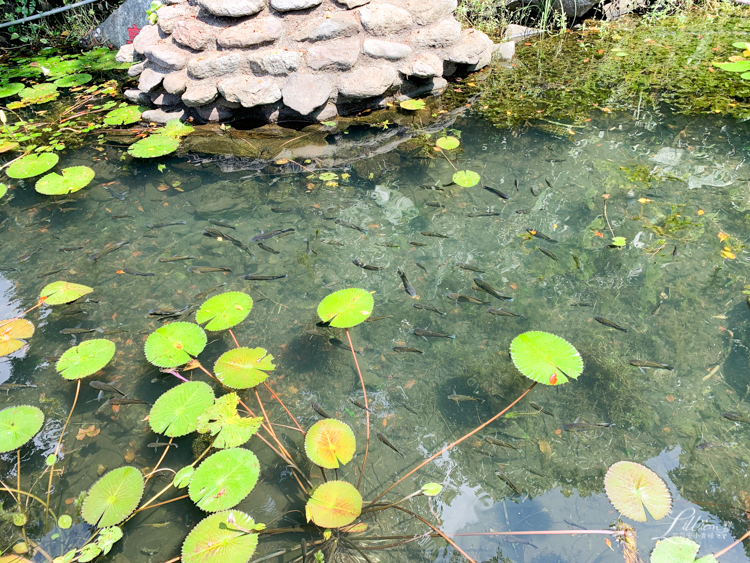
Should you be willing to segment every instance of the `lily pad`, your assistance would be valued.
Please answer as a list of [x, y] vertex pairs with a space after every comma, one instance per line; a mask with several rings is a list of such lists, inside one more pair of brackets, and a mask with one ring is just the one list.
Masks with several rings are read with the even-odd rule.
[[6, 356], [22, 348], [26, 343], [23, 339], [29, 338], [34, 335], [35, 327], [31, 322], [25, 319], [16, 319], [0, 324], [0, 357]]
[[447, 150], [454, 150], [460, 146], [460, 142], [458, 138], [451, 136], [447, 136], [445, 137], [441, 137], [437, 139], [436, 144], [440, 149]]
[[100, 530], [96, 540], [96, 544], [102, 551], [102, 555], [107, 555], [116, 542], [123, 538], [123, 533], [121, 529], [115, 526], [111, 526]]
[[453, 182], [462, 187], [467, 188], [472, 187], [478, 184], [481, 179], [480, 175], [475, 172], [468, 170], [464, 170], [458, 171], [453, 175]]
[[51, 173], [44, 176], [36, 182], [35, 188], [37, 192], [46, 195], [65, 195], [76, 192], [83, 188], [91, 182], [95, 175], [94, 170], [86, 166], [76, 166], [67, 168], [62, 170], [62, 175], [55, 173]]
[[182, 563], [247, 563], [256, 551], [258, 541], [258, 533], [249, 533], [264, 530], [266, 525], [255, 523], [252, 517], [240, 511], [231, 510], [210, 515], [197, 524], [188, 535], [183, 544], [182, 551]]
[[529, 331], [519, 335], [511, 342], [510, 351], [512, 360], [517, 369], [525, 376], [532, 380], [548, 385], [556, 385], [565, 383], [570, 379], [577, 379], [583, 370], [583, 362], [578, 351], [569, 343], [561, 337], [541, 331]]
[[122, 125], [128, 125], [139, 121], [143, 112], [146, 108], [138, 106], [134, 106], [126, 105], [112, 110], [106, 114], [103, 120], [105, 124], [113, 126]]
[[691, 540], [683, 537], [670, 537], [658, 542], [652, 552], [650, 560], [651, 563], [694, 563], [695, 558], [700, 548], [698, 544]]
[[0, 98], [10, 97], [16, 94], [26, 87], [21, 83], [8, 83], [0, 86]]
[[129, 146], [128, 153], [135, 158], [151, 158], [160, 157], [176, 151], [179, 146], [179, 139], [167, 135], [155, 134], [136, 142]]
[[5, 408], [0, 412], [0, 453], [5, 453], [11, 451], [16, 450], [33, 438], [40, 430], [44, 421], [44, 416], [41, 410], [33, 406], [22, 405]]
[[331, 172], [326, 172], [319, 174], [318, 179], [325, 182], [337, 180], [339, 178], [338, 174]]
[[212, 445], [218, 449], [224, 449], [237, 447], [247, 442], [259, 429], [263, 421], [263, 417], [241, 417], [236, 409], [239, 402], [239, 396], [235, 393], [230, 393], [217, 399], [214, 404], [199, 416], [197, 429], [198, 433], [209, 433], [216, 437]]
[[45, 173], [54, 167], [59, 162], [59, 155], [52, 153], [42, 153], [40, 154], [30, 154], [23, 157], [16, 161], [7, 168], [6, 173], [9, 177], [16, 179], [23, 179], [33, 177]]
[[0, 153], [4, 153], [14, 149], [18, 147], [20, 143], [12, 141], [7, 140], [3, 141], [0, 141]]
[[232, 327], [243, 321], [249, 314], [253, 306], [253, 299], [247, 294], [240, 292], [228, 292], [212, 297], [202, 304], [195, 315], [196, 323], [201, 324], [208, 322], [204, 329], [211, 331], [221, 331]]
[[658, 520], [665, 517], [671, 510], [671, 496], [664, 482], [655, 472], [640, 464], [627, 461], [621, 461], [611, 466], [607, 472], [604, 479], [605, 491], [609, 499], [617, 510], [627, 517], [640, 522], [646, 522], [646, 514], [645, 509], [647, 509], [654, 519]]
[[8, 186], [2, 183], [0, 183], [0, 198], [2, 198], [6, 194], [8, 190]]
[[356, 441], [354, 433], [349, 426], [339, 420], [331, 419], [323, 419], [314, 424], [308, 431], [305, 437], [305, 451], [310, 460], [318, 466], [331, 469], [335, 469], [350, 462], [356, 450]]
[[85, 341], [63, 353], [56, 365], [56, 369], [65, 379], [74, 380], [82, 378], [93, 374], [100, 370], [107, 365], [114, 355], [116, 348], [114, 343], [105, 339], [95, 339]]
[[44, 103], [52, 100], [46, 99], [53, 95], [56, 98], [59, 94], [56, 85], [52, 83], [43, 83], [41, 84], [37, 84], [31, 87], [27, 87], [19, 91], [18, 94], [25, 103], [29, 104], [40, 103]]
[[186, 466], [176, 473], [173, 480], [173, 487], [180, 489], [184, 488], [188, 486], [194, 474], [195, 470], [194, 466]]
[[400, 108], [407, 110], [412, 111], [423, 109], [425, 106], [425, 102], [422, 100], [410, 99], [400, 102]]
[[233, 507], [243, 500], [252, 490], [257, 482], [260, 471], [260, 464], [254, 453], [248, 449], [234, 448], [218, 452], [210, 456], [197, 468], [188, 488], [190, 498], [202, 510], [210, 512], [220, 511]]
[[163, 130], [160, 131], [159, 134], [169, 136], [169, 137], [180, 138], [193, 132], [194, 128], [178, 119], [172, 119], [167, 122]]
[[186, 435], [196, 430], [198, 425], [198, 417], [214, 403], [214, 393], [209, 385], [200, 381], [193, 381], [180, 384], [160, 396], [155, 403], [150, 412], [149, 423], [153, 431], [171, 437], [178, 437]]
[[226, 352], [220, 356], [214, 366], [214, 372], [218, 380], [227, 387], [233, 389], [246, 389], [254, 387], [266, 380], [269, 375], [265, 372], [274, 370], [273, 357], [264, 348], [256, 348], [252, 349], [241, 347]]
[[372, 313], [374, 306], [374, 300], [371, 294], [361, 288], [349, 288], [337, 291], [325, 297], [318, 306], [317, 312], [322, 321], [329, 322], [330, 327], [341, 328], [351, 328], [365, 321]]
[[714, 65], [723, 70], [730, 72], [745, 72], [750, 71], [750, 61], [742, 61], [738, 62], [721, 63]]
[[316, 488], [305, 506], [307, 522], [312, 521], [317, 525], [323, 528], [338, 528], [350, 524], [361, 514], [362, 504], [362, 497], [355, 487], [346, 481], [329, 481]]
[[144, 480], [140, 471], [134, 467], [126, 466], [109, 472], [99, 479], [91, 488], [86, 496], [82, 507], [81, 514], [84, 520], [91, 525], [100, 528], [105, 528], [119, 524], [127, 518], [137, 507], [144, 490]]
[[79, 73], [62, 77], [54, 81], [53, 84], [59, 87], [70, 88], [79, 86], [85, 84], [89, 82], [93, 79], [92, 75], [85, 73]]
[[93, 288], [86, 286], [63, 281], [56, 281], [44, 287], [40, 294], [40, 298], [46, 298], [45, 303], [48, 305], [56, 305], [69, 303], [87, 294], [93, 292]]
[[147, 360], [157, 367], [172, 368], [185, 364], [191, 360], [191, 356], [196, 356], [202, 352], [207, 342], [207, 337], [202, 328], [195, 324], [184, 322], [174, 322], [161, 327], [149, 335], [146, 341], [144, 349]]

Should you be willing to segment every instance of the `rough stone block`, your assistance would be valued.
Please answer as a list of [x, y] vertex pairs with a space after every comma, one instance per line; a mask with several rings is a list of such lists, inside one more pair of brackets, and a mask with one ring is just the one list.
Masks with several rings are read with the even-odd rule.
[[399, 71], [407, 77], [426, 78], [431, 78], [442, 75], [443, 71], [443, 63], [442, 59], [433, 53], [429, 52], [423, 52], [416, 56], [405, 60], [399, 67]]
[[135, 62], [141, 59], [140, 55], [135, 52], [134, 46], [131, 42], [131, 44], [127, 44], [120, 47], [116, 56], [116, 61], [119, 63], [130, 63]]
[[132, 77], [135, 77], [140, 75], [144, 69], [146, 64], [145, 61], [132, 65], [128, 70], [128, 75]]
[[182, 100], [185, 105], [189, 107], [195, 107], [204, 105], [210, 103], [216, 99], [218, 95], [218, 91], [215, 81], [211, 80], [202, 80], [200, 81], [189, 81], [186, 90], [182, 95]]
[[407, 7], [417, 24], [422, 25], [428, 25], [452, 15], [458, 4], [457, 0], [408, 0]]
[[362, 6], [367, 4], [372, 0], [336, 0], [341, 4], [345, 5], [349, 9], [351, 9]]
[[305, 117], [310, 114], [327, 103], [333, 91], [333, 87], [328, 77], [321, 75], [302, 74], [298, 73], [288, 78], [282, 89], [283, 102], [287, 106]]
[[240, 103], [244, 107], [252, 107], [260, 105], [270, 104], [276, 102], [282, 98], [280, 83], [277, 79], [269, 77], [260, 78], [255, 76], [238, 76], [225, 79], [219, 82], [218, 88], [223, 97], [230, 102]]
[[414, 46], [424, 48], [441, 48], [451, 46], [460, 40], [462, 30], [460, 23], [451, 17], [440, 21], [429, 27], [415, 30], [410, 35], [410, 41]]
[[168, 74], [163, 80], [163, 88], [169, 93], [177, 95], [184, 93], [187, 87], [187, 71], [185, 69]]
[[363, 43], [363, 50], [369, 57], [386, 59], [393, 61], [400, 60], [410, 55], [413, 49], [405, 44], [386, 41], [373, 39], [366, 39]]
[[323, 0], [271, 0], [271, 7], [280, 12], [303, 10], [317, 6], [321, 4]]
[[288, 51], [266, 50], [251, 53], [248, 57], [248, 64], [251, 70], [257, 74], [265, 74], [277, 76], [286, 76], [297, 70], [301, 62], [301, 57], [299, 53], [295, 51]]
[[360, 10], [360, 17], [362, 25], [370, 34], [380, 36], [395, 35], [406, 31], [412, 28], [414, 24], [413, 19], [410, 12], [402, 8], [389, 4], [383, 3], [381, 4], [369, 4]]
[[361, 99], [379, 96], [383, 94], [394, 85], [395, 82], [399, 82], [398, 72], [393, 67], [384, 67], [380, 68], [363, 68], [344, 74], [339, 77], [338, 86], [339, 94], [347, 98], [356, 99]]
[[[94, 37], [103, 43], [110, 43], [119, 48], [131, 41], [130, 31], [134, 26], [142, 30], [148, 23], [146, 9], [149, 8], [151, 0], [126, 0], [99, 27], [93, 33]], [[9, 2], [10, 6], [14, 6], [15, 2]]]
[[359, 40], [339, 40], [333, 42], [314, 46], [309, 48], [305, 56], [305, 60], [310, 69], [321, 71], [322, 70], [335, 70], [346, 71], [353, 67], [357, 61], [360, 53], [360, 44]]
[[242, 61], [242, 55], [238, 53], [233, 53], [217, 52], [210, 54], [200, 56], [191, 60], [187, 66], [189, 76], [196, 79], [202, 79], [222, 76], [237, 71]]
[[451, 62], [461, 64], [476, 65], [489, 50], [490, 56], [493, 48], [493, 43], [486, 34], [477, 30], [467, 29], [462, 32], [460, 42], [444, 50], [444, 60]]
[[140, 75], [139, 84], [138, 89], [144, 92], [150, 92], [162, 83], [163, 78], [167, 75], [169, 71], [153, 68], [145, 68]]
[[494, 56], [499, 59], [508, 61], [512, 59], [515, 54], [515, 47], [516, 43], [513, 41], [506, 41], [508, 42], [501, 43], [495, 46]]
[[137, 104], [143, 104], [147, 105], [150, 101], [150, 96], [146, 93], [138, 89], [129, 89], [124, 91], [124, 97], [132, 103]]
[[196, 51], [201, 51], [209, 48], [215, 39], [216, 28], [197, 20], [188, 19], [176, 23], [172, 35], [173, 41]]
[[502, 37], [506, 41], [511, 41], [518, 42], [539, 34], [541, 30], [511, 23], [505, 30]]
[[164, 37], [160, 32], [157, 26], [151, 25], [147, 25], [141, 30], [133, 41], [133, 46], [136, 52], [142, 55], [144, 54], [145, 49], [155, 44]]
[[198, 118], [205, 122], [220, 122], [229, 120], [232, 117], [233, 113], [231, 109], [218, 102], [215, 102], [209, 105], [195, 108], [195, 113], [197, 114]]
[[178, 95], [172, 94], [165, 92], [159, 92], [157, 93], [152, 93], [150, 97], [153, 104], [157, 106], [164, 107], [173, 107], [179, 105], [181, 102], [181, 97]]
[[187, 4], [178, 4], [174, 5], [161, 7], [157, 12], [158, 19], [157, 24], [162, 33], [168, 35], [172, 34], [175, 26], [177, 22], [183, 19], [195, 16], [198, 12], [197, 7], [193, 7]]
[[168, 70], [179, 70], [183, 68], [187, 65], [188, 57], [190, 53], [169, 45], [158, 43], [145, 49], [144, 54], [148, 60], [159, 65], [161, 67]]
[[199, 0], [199, 4], [210, 13], [216, 16], [227, 17], [242, 17], [255, 15], [263, 10], [266, 6], [266, 0]]
[[268, 16], [248, 20], [233, 26], [226, 28], [217, 35], [217, 44], [223, 48], [245, 48], [274, 42], [281, 37], [283, 29], [281, 22], [278, 18]]
[[180, 119], [182, 122], [188, 118], [188, 114], [186, 108], [182, 108], [175, 111], [167, 111], [160, 109], [146, 110], [142, 115], [142, 120], [145, 121], [161, 124], [165, 124], [172, 119]]
[[359, 23], [353, 14], [346, 13], [342, 13], [334, 16], [313, 22], [295, 34], [294, 38], [298, 41], [307, 41], [314, 42], [349, 37], [355, 35], [361, 31]]

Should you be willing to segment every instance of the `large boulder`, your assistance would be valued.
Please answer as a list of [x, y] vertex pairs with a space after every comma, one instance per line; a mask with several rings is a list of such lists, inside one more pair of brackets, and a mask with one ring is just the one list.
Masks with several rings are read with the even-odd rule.
[[199, 0], [199, 4], [207, 11], [211, 14], [217, 16], [238, 18], [257, 14], [266, 8], [266, 0]]
[[333, 91], [333, 87], [329, 79], [325, 76], [308, 74], [302, 74], [298, 73], [287, 79], [282, 89], [283, 101], [285, 105], [303, 116], [307, 116], [323, 106], [327, 103]]

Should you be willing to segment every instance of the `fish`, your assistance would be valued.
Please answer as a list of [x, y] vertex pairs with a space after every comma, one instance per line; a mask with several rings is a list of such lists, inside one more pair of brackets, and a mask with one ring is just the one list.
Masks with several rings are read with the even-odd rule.
[[148, 312], [147, 317], [171, 317], [180, 315], [188, 309], [188, 306], [186, 306], [181, 309], [170, 309], [156, 308], [152, 309]]
[[188, 272], [199, 274], [215, 272], [230, 272], [233, 270], [229, 267], [221, 267], [199, 266], [195, 266], [188, 268]]
[[746, 424], [750, 424], [750, 419], [736, 414], [725, 412], [726, 413], [722, 413], [722, 417], [729, 420], [739, 422], [741, 422]]
[[410, 241], [409, 244], [416, 247], [423, 247], [427, 246], [427, 244], [418, 242]]
[[122, 333], [127, 333], [130, 331], [123, 329], [102, 330], [101, 328], [97, 328], [96, 331], [103, 335], [112, 335]]
[[528, 208], [526, 209], [517, 209], [514, 211], [516, 214], [520, 214], [524, 215], [529, 214], [532, 212], [532, 209]]
[[439, 238], [447, 239], [451, 237], [448, 236], [440, 233], [429, 231], [422, 231], [421, 233], [423, 236]]
[[455, 265], [461, 269], [478, 273], [485, 273], [485, 271], [475, 267], [469, 264], [460, 262], [456, 262]]
[[361, 402], [354, 399], [349, 399], [350, 402], [361, 409], [369, 412], [370, 409], [369, 409], [362, 403]]
[[23, 228], [27, 228], [38, 225], [44, 222], [49, 222], [51, 221], [51, 217], [46, 217], [39, 220], [31, 222], [23, 226]]
[[442, 316], [446, 316], [447, 314], [446, 312], [442, 312], [432, 305], [419, 303], [415, 303], [411, 306], [416, 309], [429, 311], [434, 312]]
[[392, 318], [392, 315], [389, 315], [385, 316], [378, 316], [370, 317], [364, 322], [375, 322], [380, 320], [384, 320], [390, 318]]
[[343, 226], [360, 232], [366, 235], [368, 231], [358, 226], [343, 220], [339, 218], [335, 218], [333, 223]]
[[425, 189], [439, 191], [444, 191], [442, 188], [436, 185], [423, 184], [419, 186], [421, 189]]
[[154, 239], [159, 238], [158, 234], [149, 232], [142, 235], [142, 238], [149, 238]]
[[651, 313], [652, 316], [655, 316], [659, 311], [663, 303], [663, 300], [660, 300], [657, 305]]
[[174, 220], [176, 221], [171, 221], [159, 223], [149, 223], [145, 224], [145, 227], [151, 229], [157, 229], [166, 227], [171, 226], [181, 225], [185, 225], [187, 221], [181, 220]]
[[88, 333], [95, 332], [97, 329], [75, 328], [68, 328], [58, 331], [62, 334], [67, 335], [75, 335]]
[[418, 262], [415, 262], [415, 265], [421, 269], [426, 273], [427, 273], [427, 271], [426, 267], [422, 264]]
[[549, 237], [546, 235], [536, 230], [532, 229], [526, 229], [527, 233], [528, 233], [534, 237], [550, 242], [557, 243], [558, 241]]
[[523, 316], [515, 313], [498, 308], [491, 308], [486, 311], [489, 313], [496, 316], [501, 316], [512, 317], [523, 318]]
[[454, 300], [458, 302], [463, 302], [475, 304], [480, 305], [490, 305], [492, 302], [486, 302], [476, 298], [469, 296], [457, 293], [447, 293], [444, 297]]
[[228, 235], [225, 235], [226, 239], [230, 242], [235, 246], [248, 253], [252, 259], [256, 259], [252, 251], [245, 244], [238, 240], [233, 238]]
[[346, 245], [338, 241], [330, 239], [321, 239], [321, 243], [329, 245], [340, 246], [342, 247]]
[[288, 207], [271, 207], [270, 210], [275, 213], [288, 213], [293, 211], [295, 209]]
[[323, 410], [323, 409], [318, 403], [313, 401], [312, 403], [311, 401], [311, 408], [316, 412], [322, 417], [328, 419], [333, 418]]
[[488, 443], [494, 445], [507, 448], [513, 449], [517, 451], [521, 451], [519, 449], [512, 445], [508, 443], [491, 436], [484, 436], [484, 440]]
[[539, 250], [544, 254], [550, 258], [557, 262], [559, 261], [557, 257], [550, 251], [542, 247], [539, 247]]
[[542, 406], [532, 401], [529, 401], [529, 405], [536, 410], [541, 413], [550, 416], [555, 417], [555, 415], [550, 411], [546, 409]]
[[378, 432], [376, 435], [379, 440], [385, 445], [390, 448], [397, 453], [403, 458], [405, 458], [405, 457], [382, 433]]
[[257, 242], [278, 236], [287, 233], [295, 232], [295, 228], [288, 228], [284, 229], [279, 229], [259, 234], [251, 238], [251, 242]]
[[520, 495], [522, 494], [518, 488], [505, 474], [500, 471], [495, 471], [495, 475], [508, 485], [515, 494]]
[[426, 202], [425, 205], [428, 206], [433, 207], [442, 208], [445, 207], [441, 204], [437, 202]]
[[498, 299], [512, 302], [514, 298], [505, 295], [498, 292], [495, 288], [477, 276], [473, 280], [477, 287], [482, 291]]
[[530, 186], [530, 191], [533, 196], [536, 197], [541, 193], [541, 190], [538, 189], [534, 186]]
[[122, 214], [118, 215], [113, 215], [109, 217], [113, 220], [116, 220], [126, 218], [131, 218], [134, 216], [127, 214]]
[[424, 338], [429, 337], [444, 338], [455, 339], [455, 334], [449, 334], [441, 332], [427, 330], [425, 329], [415, 329], [411, 332], [417, 336], [420, 336]]
[[195, 301], [202, 299], [206, 297], [212, 293], [218, 290], [222, 287], [226, 285], [226, 282], [205, 290], [196, 295], [193, 299]]
[[37, 388], [37, 385], [31, 384], [20, 384], [6, 383], [2, 383], [0, 386], [0, 390], [4, 390], [8, 391], [11, 390], [31, 388]]
[[208, 221], [212, 224], [219, 227], [229, 228], [235, 230], [237, 228], [223, 221], [219, 220], [211, 219], [209, 217]]
[[71, 252], [77, 250], [83, 249], [85, 247], [81, 246], [66, 246], [68, 247], [63, 246], [58, 248], [58, 251], [63, 252]]
[[400, 248], [400, 246], [394, 243], [376, 243], [376, 246], [378, 246], [390, 248]]
[[15, 272], [20, 271], [16, 268], [15, 268], [4, 266], [0, 266], [0, 272]]
[[226, 236], [223, 232], [213, 228], [205, 228], [202, 232], [203, 236], [211, 237], [222, 240], [226, 238]]
[[550, 181], [546, 178], [545, 177], [545, 182], [549, 188], [553, 189], [553, 186]]
[[376, 266], [368, 264], [367, 264], [360, 259], [355, 259], [351, 261], [355, 265], [366, 270], [369, 270], [374, 271], [381, 270], [385, 268], [385, 266]]
[[161, 447], [173, 447], [177, 448], [178, 446], [177, 444], [166, 442], [154, 442], [147, 444], [148, 449], [149, 448], [156, 448], [154, 449]]
[[395, 346], [397, 347], [393, 347], [393, 351], [400, 353], [410, 352], [412, 353], [416, 353], [422, 355], [424, 354], [424, 352], [415, 348], [411, 347], [399, 346]]
[[670, 365], [662, 363], [645, 360], [631, 359], [628, 363], [634, 367], [643, 368], [662, 369], [672, 371], [674, 370], [674, 367]]
[[106, 191], [110, 193], [111, 196], [115, 199], [117, 199], [123, 201], [126, 199], [126, 194], [130, 192], [129, 191], [121, 192], [119, 192], [107, 186], [103, 186]]
[[484, 186], [484, 189], [488, 191], [505, 200], [509, 200], [510, 196], [507, 194], [501, 191], [494, 188], [488, 186]]
[[126, 395], [122, 391], [110, 385], [103, 382], [97, 381], [92, 381], [88, 384], [93, 388], [105, 392], [115, 394], [124, 397]]
[[467, 217], [473, 218], [484, 217], [500, 216], [502, 214], [499, 212], [491, 212], [487, 211], [489, 212], [474, 212], [467, 214]]
[[724, 447], [726, 444], [715, 442], [702, 442], [696, 446], [697, 451], [698, 450], [704, 450], [716, 447]]
[[519, 192], [519, 183], [517, 178], [515, 178], [514, 181], [514, 186], [516, 190], [516, 192]]
[[404, 273], [400, 270], [397, 271], [402, 281], [405, 291], [409, 296], [413, 298], [417, 296], [416, 292]]
[[561, 424], [561, 430], [571, 432], [594, 430], [600, 428], [610, 428], [616, 425], [613, 423], [587, 423], [573, 422], [575, 423]]
[[278, 275], [261, 275], [249, 274], [244, 276], [243, 275], [243, 279], [250, 281], [268, 281], [286, 278], [288, 274]]
[[88, 260], [91, 261], [96, 262], [105, 256], [111, 253], [128, 244], [129, 244], [129, 241], [121, 241], [110, 246], [104, 248], [104, 249], [89, 256]]
[[27, 260], [32, 256], [42, 250], [42, 247], [40, 247], [34, 250], [28, 251], [17, 258], [16, 258], [14, 262], [19, 263], [17, 262], [22, 262]]
[[41, 279], [65, 270], [67, 268], [60, 268], [58, 269], [53, 270], [40, 274], [38, 274], [36, 278]]
[[123, 274], [122, 273], [130, 275], [146, 277], [151, 277], [155, 275], [154, 273], [141, 272], [137, 271], [127, 268], [122, 268], [124, 269], [117, 270], [117, 273]]
[[609, 320], [603, 317], [595, 316], [594, 320], [605, 326], [627, 333], [628, 330]]
[[457, 403], [462, 402], [472, 401], [479, 402], [484, 402], [484, 400], [479, 398], [460, 394], [454, 394], [448, 395], [448, 399], [453, 401]]
[[588, 302], [571, 301], [570, 304], [571, 307], [592, 307], [593, 305], [592, 303]]
[[111, 398], [108, 400], [109, 404], [117, 406], [118, 405], [127, 405], [136, 404], [151, 405], [151, 403], [138, 399], [132, 398], [123, 397], [119, 398]]
[[[328, 341], [332, 346], [337, 347], [346, 351], [350, 353], [352, 349], [344, 342], [337, 338], [329, 338]], [[357, 350], [353, 350], [356, 354], [363, 355], [362, 353]]]
[[262, 243], [258, 243], [259, 248], [266, 251], [276, 255], [280, 254], [280, 252]]
[[418, 412], [405, 403], [399, 403], [398, 405], [404, 408], [408, 411], [415, 415], [419, 413]]
[[165, 257], [160, 257], [157, 262], [163, 263], [167, 263], [186, 260], [191, 260], [196, 258], [192, 255], [181, 255], [177, 256]]

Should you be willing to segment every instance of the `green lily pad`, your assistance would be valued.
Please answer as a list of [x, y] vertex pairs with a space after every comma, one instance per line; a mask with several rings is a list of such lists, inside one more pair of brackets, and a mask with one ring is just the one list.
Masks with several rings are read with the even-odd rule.
[[437, 139], [436, 144], [440, 149], [447, 150], [454, 150], [460, 146], [460, 142], [458, 138], [451, 136], [447, 136], [445, 137], [441, 137]]
[[254, 453], [248, 449], [234, 448], [220, 451], [210, 456], [200, 464], [192, 478], [188, 490], [191, 500], [201, 509], [208, 512], [215, 512], [236, 506], [240, 502], [251, 492], [257, 482], [260, 471], [260, 464]]
[[730, 72], [738, 72], [742, 73], [750, 71], [750, 61], [741, 61], [737, 62], [721, 63], [716, 64], [717, 67], [723, 70]]
[[6, 322], [0, 322], [0, 357], [6, 356], [22, 348], [26, 343], [23, 339], [29, 338], [34, 335], [35, 328], [33, 324], [26, 319], [16, 319]]
[[338, 528], [350, 524], [361, 514], [362, 504], [362, 497], [355, 487], [346, 481], [329, 481], [316, 488], [306, 505], [306, 519], [323, 528]]
[[217, 399], [214, 404], [204, 411], [198, 418], [197, 432], [202, 433], [208, 433], [215, 438], [212, 445], [218, 449], [224, 449], [237, 447], [245, 443], [258, 431], [263, 421], [263, 417], [241, 417], [236, 409], [239, 402], [239, 396], [235, 393], [230, 393]]
[[33, 438], [40, 430], [44, 421], [44, 416], [41, 410], [33, 406], [21, 405], [6, 408], [0, 411], [0, 453], [4, 453], [16, 450]]
[[365, 321], [372, 313], [374, 306], [374, 300], [371, 294], [363, 289], [355, 288], [349, 288], [334, 292], [324, 298], [318, 306], [317, 312], [322, 321], [329, 322], [330, 327], [341, 328], [351, 328]]
[[163, 129], [158, 133], [160, 134], [175, 138], [180, 138], [193, 132], [194, 128], [178, 119], [173, 119], [168, 121]]
[[241, 347], [226, 352], [219, 357], [214, 366], [214, 372], [218, 380], [227, 387], [233, 389], [246, 389], [254, 387], [266, 380], [269, 375], [265, 372], [274, 370], [273, 357], [264, 348], [256, 348], [252, 349]]
[[4, 197], [6, 194], [8, 190], [8, 186], [6, 184], [2, 183], [0, 183], [0, 198]]
[[56, 369], [65, 379], [74, 380], [82, 378], [93, 374], [100, 370], [110, 362], [114, 355], [116, 348], [114, 343], [105, 339], [94, 339], [85, 341], [80, 344], [69, 349], [62, 354], [56, 365]]
[[10, 177], [16, 179], [23, 179], [33, 177], [45, 173], [54, 167], [59, 162], [59, 155], [52, 153], [42, 153], [40, 154], [30, 154], [23, 157], [11, 164], [6, 170], [6, 174]]
[[58, 520], [57, 524], [59, 528], [64, 529], [69, 529], [72, 525], [72, 517], [66, 514], [62, 514], [58, 519]]
[[99, 479], [91, 488], [86, 496], [82, 507], [81, 514], [84, 520], [91, 525], [100, 528], [105, 528], [119, 524], [127, 518], [137, 507], [144, 490], [144, 480], [140, 471], [133, 467], [125, 466], [109, 472]]
[[56, 281], [44, 287], [40, 294], [40, 299], [45, 298], [46, 305], [56, 305], [69, 303], [87, 294], [93, 292], [93, 288], [86, 286], [63, 281]]
[[149, 335], [146, 341], [144, 349], [147, 360], [157, 367], [172, 368], [186, 364], [191, 360], [191, 356], [196, 356], [202, 352], [207, 342], [207, 337], [202, 328], [195, 324], [184, 322], [174, 322], [161, 327]]
[[128, 153], [135, 158], [151, 158], [160, 157], [176, 151], [179, 146], [179, 139], [171, 137], [167, 135], [155, 134], [136, 142], [129, 146]]
[[619, 247], [624, 247], [626, 244], [626, 237], [619, 236], [617, 237], [613, 237], [611, 243], [612, 246]]
[[101, 548], [96, 544], [88, 544], [82, 548], [80, 554], [78, 558], [78, 563], [87, 563], [93, 560], [101, 554], [102, 552]]
[[213, 331], [221, 331], [232, 327], [243, 321], [249, 314], [253, 306], [253, 299], [247, 294], [240, 292], [228, 292], [212, 297], [202, 304], [195, 315], [196, 323], [201, 324], [208, 322], [205, 327], [206, 330]]
[[72, 74], [81, 69], [83, 65], [78, 59], [62, 59], [59, 57], [53, 57], [39, 62], [39, 63], [48, 68], [50, 77], [62, 76]]
[[54, 81], [53, 84], [59, 87], [68, 88], [76, 87], [88, 83], [93, 79], [92, 75], [85, 73], [79, 73], [65, 76]]
[[95, 175], [94, 170], [86, 166], [76, 166], [63, 169], [61, 175], [55, 173], [51, 173], [44, 176], [37, 181], [35, 187], [36, 191], [45, 195], [66, 195], [77, 191], [83, 188], [91, 182]]
[[605, 491], [609, 499], [617, 510], [627, 517], [640, 522], [646, 522], [646, 508], [654, 519], [658, 520], [665, 517], [671, 511], [671, 496], [664, 482], [655, 472], [640, 464], [627, 461], [620, 461], [611, 466], [606, 473], [604, 481]]
[[427, 483], [421, 487], [421, 491], [423, 495], [432, 497], [437, 495], [441, 493], [443, 489], [443, 485], [438, 483]]
[[143, 112], [146, 108], [138, 106], [132, 106], [126, 105], [112, 110], [106, 114], [103, 120], [105, 124], [114, 126], [123, 125], [128, 125], [139, 121]]
[[0, 98], [10, 97], [16, 94], [25, 88], [24, 84], [18, 83], [8, 83], [0, 86]]
[[422, 100], [410, 99], [400, 102], [400, 108], [407, 110], [412, 111], [423, 109], [425, 106], [425, 102]]
[[740, 75], [740, 78], [744, 80], [750, 80], [750, 72], [747, 72]]
[[23, 100], [36, 99], [41, 99], [52, 94], [57, 94], [57, 86], [52, 83], [43, 83], [41, 84], [37, 84], [31, 87], [27, 87], [19, 91], [18, 94]]
[[305, 436], [305, 451], [309, 459], [317, 465], [324, 468], [335, 469], [348, 463], [352, 458], [356, 450], [356, 441], [354, 433], [349, 426], [339, 420], [331, 419], [324, 419], [317, 422], [310, 428]]
[[123, 538], [123, 533], [121, 529], [115, 526], [111, 526], [100, 530], [96, 540], [96, 544], [102, 551], [102, 555], [107, 555], [116, 542]]
[[750, 50], [750, 43], [746, 42], [736, 42], [731, 45], [733, 46], [740, 49], [746, 50]]
[[194, 466], [186, 466], [176, 473], [173, 480], [173, 487], [180, 489], [184, 488], [188, 486], [194, 474], [195, 470]]
[[336, 180], [337, 180], [339, 176], [335, 173], [329, 172], [325, 172], [320, 174], [319, 173], [318, 179], [325, 182]]
[[457, 171], [453, 176], [453, 182], [462, 187], [467, 188], [472, 187], [478, 184], [481, 179], [480, 175], [475, 172], [468, 170]]
[[651, 563], [694, 563], [695, 557], [700, 547], [698, 544], [691, 540], [683, 537], [671, 537], [658, 541], [652, 553], [650, 560]]
[[155, 403], [150, 412], [149, 423], [153, 431], [171, 437], [181, 437], [197, 430], [199, 416], [214, 403], [214, 393], [209, 385], [200, 381], [193, 381], [180, 384], [160, 396]]
[[578, 351], [570, 343], [558, 336], [540, 331], [530, 331], [519, 335], [511, 342], [510, 351], [512, 360], [517, 369], [525, 376], [532, 380], [548, 385], [556, 385], [565, 383], [570, 379], [577, 379], [583, 370], [583, 362]]
[[3, 141], [0, 141], [0, 153], [2, 153], [7, 152], [16, 148], [20, 145], [18, 144], [20, 143], [12, 141], [7, 140]]
[[197, 524], [188, 535], [184, 541], [181, 554], [182, 563], [247, 563], [256, 551], [258, 540], [258, 533], [248, 533], [264, 530], [266, 525], [255, 523], [252, 517], [235, 509], [210, 515]]

